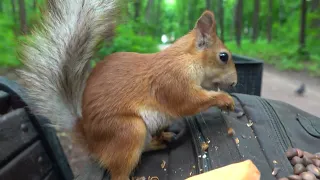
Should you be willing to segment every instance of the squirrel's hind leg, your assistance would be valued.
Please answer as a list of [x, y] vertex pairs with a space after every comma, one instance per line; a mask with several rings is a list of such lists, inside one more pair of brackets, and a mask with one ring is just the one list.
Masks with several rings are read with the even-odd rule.
[[95, 147], [93, 148], [94, 154], [98, 155], [98, 158], [102, 166], [108, 170], [110, 174], [112, 180], [129, 180], [130, 175], [131, 173], [137, 165], [145, 145], [146, 138], [147, 132], [146, 127], [142, 119], [135, 117], [124, 117], [120, 119], [119, 118], [111, 120], [112, 124], [106, 123], [101, 126], [96, 124], [93, 126], [100, 127], [96, 130], [101, 130], [105, 131], [105, 136], [100, 131], [98, 137], [91, 139], [96, 142], [94, 142]]
[[148, 137], [152, 140], [147, 141], [146, 148], [145, 146], [144, 152], [160, 150], [167, 148], [167, 143], [171, 142], [171, 141], [176, 135], [176, 134], [172, 132], [167, 132], [163, 131], [158, 135], [154, 136], [151, 138], [150, 134]]

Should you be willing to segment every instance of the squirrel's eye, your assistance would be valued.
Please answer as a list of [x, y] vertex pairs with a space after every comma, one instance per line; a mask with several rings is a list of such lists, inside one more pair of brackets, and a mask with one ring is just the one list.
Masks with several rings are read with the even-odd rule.
[[222, 62], [227, 63], [227, 62], [229, 58], [228, 54], [224, 52], [220, 52], [222, 53], [219, 53], [219, 57]]

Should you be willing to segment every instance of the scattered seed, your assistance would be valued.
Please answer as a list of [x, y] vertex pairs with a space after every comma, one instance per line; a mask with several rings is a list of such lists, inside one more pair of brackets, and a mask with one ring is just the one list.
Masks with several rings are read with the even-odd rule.
[[244, 139], [248, 138], [244, 135], [242, 135], [240, 136]]
[[202, 157], [204, 159], [207, 157], [205, 153]]
[[193, 165], [192, 168], [195, 169], [196, 167], [197, 166]]
[[273, 160], [273, 163], [275, 164], [279, 163], [275, 160]]
[[67, 137], [67, 134], [64, 132], [59, 132], [61, 133], [57, 133], [59, 137]]
[[162, 160], [161, 167], [163, 170], [165, 168], [166, 162], [167, 161]]
[[247, 124], [248, 127], [250, 127], [254, 124], [253, 123], [250, 119], [249, 122]]
[[228, 128], [228, 131], [227, 132], [229, 136], [231, 136], [235, 135], [235, 132], [233, 128]]
[[207, 143], [203, 142], [201, 145], [201, 149], [204, 151], [208, 151], [207, 150], [209, 146]]
[[237, 112], [236, 116], [238, 117], [236, 118], [240, 118], [246, 114], [242, 111], [238, 111], [240, 112]]
[[241, 110], [239, 108], [236, 107], [235, 106], [234, 111], [236, 114], [237, 118], [241, 118], [245, 113]]
[[273, 169], [272, 174], [274, 176], [276, 176], [278, 173], [280, 169], [280, 168], [277, 167]]
[[153, 177], [148, 176], [148, 180], [158, 180], [160, 179], [156, 176], [153, 176]]
[[189, 176], [192, 176], [192, 172], [193, 174], [192, 170], [189, 174]]
[[239, 140], [240, 139], [236, 138], [235, 139], [236, 144], [239, 144]]
[[166, 169], [163, 170], [166, 171]]

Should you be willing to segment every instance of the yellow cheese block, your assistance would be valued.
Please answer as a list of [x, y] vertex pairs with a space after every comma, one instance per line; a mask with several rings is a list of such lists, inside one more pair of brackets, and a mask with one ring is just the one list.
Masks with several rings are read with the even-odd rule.
[[251, 160], [246, 160], [241, 162], [232, 164], [213, 170], [197, 175], [196, 175], [186, 179], [188, 180], [260, 180], [260, 172]]

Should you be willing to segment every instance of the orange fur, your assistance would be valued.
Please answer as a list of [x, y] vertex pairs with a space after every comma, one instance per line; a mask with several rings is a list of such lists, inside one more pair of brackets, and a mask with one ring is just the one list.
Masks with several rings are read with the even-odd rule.
[[[232, 57], [230, 53], [215, 33], [215, 22], [212, 12], [205, 11], [199, 20], [194, 30], [181, 38], [170, 47], [160, 52], [152, 54], [143, 54], [124, 52], [115, 53], [108, 56], [102, 61], [97, 64], [88, 78], [83, 96], [82, 112], [83, 118], [76, 125], [76, 131], [81, 134], [88, 149], [110, 172], [113, 180], [123, 180], [128, 179], [130, 173], [138, 163], [141, 153], [146, 150], [149, 142], [147, 128], [140, 113], [145, 110], [157, 111], [172, 117], [192, 115], [204, 110], [213, 105], [223, 109], [233, 109], [233, 99], [225, 93], [206, 90], [202, 88], [203, 83], [210, 84], [219, 83], [224, 86], [237, 83], [237, 77], [234, 64], [231, 59], [225, 64], [218, 58], [218, 53], [222, 51], [226, 52]], [[210, 32], [204, 38], [208, 41], [205, 48], [196, 48], [199, 40], [199, 32]], [[161, 144], [153, 149], [159, 148]]]

